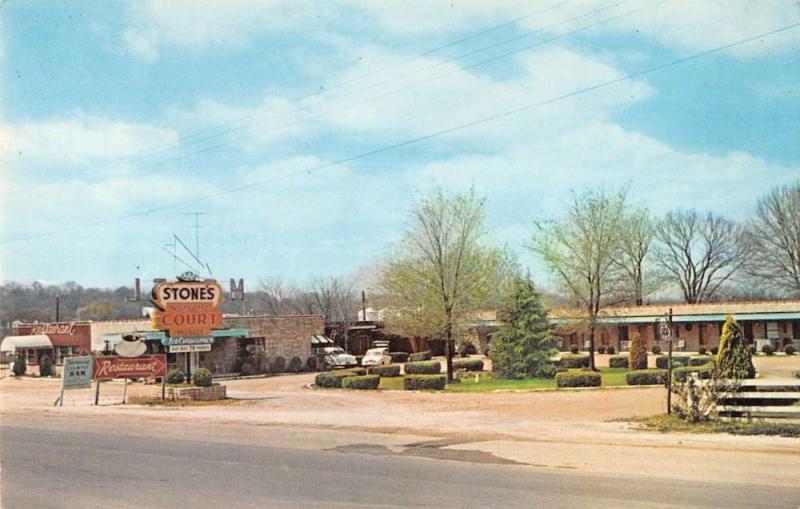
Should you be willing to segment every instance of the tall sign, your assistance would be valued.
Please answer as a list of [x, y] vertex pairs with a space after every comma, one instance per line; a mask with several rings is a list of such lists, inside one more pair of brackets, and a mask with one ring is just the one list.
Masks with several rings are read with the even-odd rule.
[[152, 290], [153, 303], [157, 310], [152, 315], [154, 329], [165, 331], [172, 337], [185, 337], [210, 336], [213, 329], [222, 327], [222, 313], [219, 309], [222, 299], [223, 292], [221, 286], [214, 280], [200, 281], [184, 281], [180, 281], [158, 283]]

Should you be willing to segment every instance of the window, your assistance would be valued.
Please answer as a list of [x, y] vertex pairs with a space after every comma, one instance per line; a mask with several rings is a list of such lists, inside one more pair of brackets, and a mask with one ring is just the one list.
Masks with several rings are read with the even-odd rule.
[[700, 322], [698, 330], [699, 336], [699, 345], [704, 345], [705, 343], [705, 339], [704, 335], [705, 329], [705, 324], [701, 323]]
[[674, 337], [676, 338], [680, 338], [680, 324], [676, 324], [678, 323], [674, 324]]
[[618, 334], [620, 341], [628, 341], [629, 339], [629, 331], [627, 326], [618, 325]]

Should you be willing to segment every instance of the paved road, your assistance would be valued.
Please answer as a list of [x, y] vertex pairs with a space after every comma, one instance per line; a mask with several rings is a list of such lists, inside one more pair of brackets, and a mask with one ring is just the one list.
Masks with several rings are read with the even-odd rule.
[[2, 504], [3, 508], [120, 507], [234, 507], [381, 507], [404, 506], [465, 507], [692, 507], [800, 507], [800, 489], [719, 482], [677, 482], [644, 478], [629, 479], [539, 469], [528, 466], [504, 465], [403, 456], [366, 445], [343, 450], [312, 450], [192, 441], [191, 423], [186, 429], [186, 440], [148, 439], [110, 433], [33, 428], [18, 422], [5, 422], [0, 429], [0, 457], [2, 461]]

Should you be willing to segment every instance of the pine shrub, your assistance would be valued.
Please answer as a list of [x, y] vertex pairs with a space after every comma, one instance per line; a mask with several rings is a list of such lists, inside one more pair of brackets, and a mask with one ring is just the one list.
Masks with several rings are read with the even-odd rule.
[[341, 386], [345, 389], [366, 390], [375, 390], [378, 388], [380, 381], [380, 376], [376, 375], [365, 375], [363, 376], [357, 376], [343, 377]]
[[647, 369], [647, 351], [645, 341], [638, 332], [634, 332], [630, 342], [629, 361], [630, 369], [636, 370]]
[[208, 387], [212, 385], [212, 374], [209, 369], [204, 368], [200, 368], [195, 371], [194, 376], [194, 385], [200, 387]]
[[424, 352], [413, 353], [408, 356], [407, 362], [416, 362], [427, 361], [432, 359], [432, 351], [422, 351]]
[[392, 364], [387, 366], [372, 366], [366, 369], [368, 374], [378, 375], [382, 377], [396, 377], [400, 376], [400, 364]]
[[446, 377], [443, 375], [409, 375], [404, 378], [403, 382], [404, 386], [404, 390], [443, 390], [446, 385]]
[[441, 363], [438, 361], [422, 361], [420, 362], [409, 362], [405, 364], [405, 374], [439, 374], [441, 371]]
[[597, 387], [601, 386], [601, 374], [597, 372], [580, 370], [581, 371], [576, 370], [574, 371], [568, 371], [557, 373], [555, 377], [557, 387], [561, 388], [576, 387]]
[[662, 385], [666, 383], [667, 377], [667, 371], [663, 369], [648, 369], [644, 370], [631, 371], [625, 374], [628, 385]]
[[617, 355], [609, 358], [609, 368], [629, 368], [629, 357], [626, 355]]
[[753, 365], [751, 355], [746, 347], [743, 332], [741, 326], [733, 319], [732, 315], [728, 315], [724, 324], [722, 334], [720, 338], [720, 345], [716, 360], [719, 371], [721, 377], [733, 379], [752, 378], [755, 376], [755, 369]]

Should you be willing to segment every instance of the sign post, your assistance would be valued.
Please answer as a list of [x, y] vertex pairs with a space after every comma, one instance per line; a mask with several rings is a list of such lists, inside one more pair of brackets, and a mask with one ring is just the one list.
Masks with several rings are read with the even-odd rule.
[[660, 338], [664, 341], [668, 341], [668, 363], [666, 384], [667, 392], [667, 415], [671, 415], [671, 391], [672, 369], [672, 355], [673, 351], [672, 344], [672, 308], [670, 308], [668, 316], [659, 319], [660, 324], [659, 328]]

